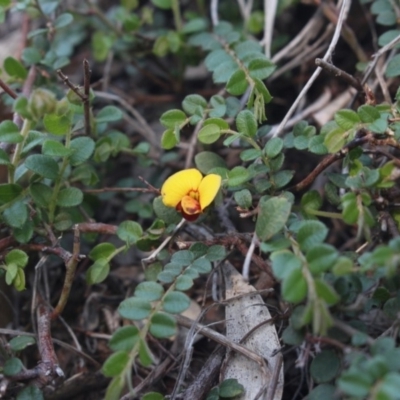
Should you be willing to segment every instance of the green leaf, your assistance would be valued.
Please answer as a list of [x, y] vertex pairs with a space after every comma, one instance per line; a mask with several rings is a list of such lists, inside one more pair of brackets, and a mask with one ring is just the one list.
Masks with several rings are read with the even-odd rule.
[[372, 377], [368, 374], [361, 374], [359, 370], [352, 370], [346, 371], [342, 374], [337, 383], [339, 389], [350, 396], [354, 396], [360, 398], [364, 398], [370, 393], [372, 385]]
[[[309, 191], [304, 194], [301, 200], [301, 205], [305, 213], [308, 213], [308, 211], [317, 210], [321, 209], [322, 203], [323, 203], [322, 198], [318, 191], [314, 190], [310, 191]], [[312, 211], [310, 214], [312, 215]]]
[[180, 275], [182, 276], [178, 276], [175, 283], [175, 288], [180, 291], [184, 291], [190, 289], [193, 285], [193, 279], [186, 275]]
[[7, 120], [6, 120], [0, 123], [0, 140], [1, 142], [10, 143], [20, 143], [23, 139], [24, 138], [20, 135], [20, 131], [17, 125], [11, 121]]
[[54, 140], [46, 140], [43, 144], [42, 149], [42, 153], [49, 156], [56, 157], [62, 157], [66, 156], [70, 154], [70, 150], [65, 147], [61, 142]]
[[121, 394], [122, 391], [125, 385], [125, 377], [121, 375], [117, 376], [111, 380], [111, 382], [107, 388], [107, 391], [106, 391], [104, 400], [116, 400], [120, 398]]
[[46, 208], [49, 206], [49, 203], [52, 196], [53, 190], [48, 186], [42, 183], [34, 183], [30, 185], [29, 189], [33, 200], [38, 206]]
[[134, 346], [139, 338], [139, 331], [137, 327], [132, 325], [124, 326], [117, 329], [113, 334], [109, 342], [109, 347], [114, 351], [127, 351], [127, 352], [131, 351]]
[[92, 36], [92, 41], [91, 39], [92, 44], [93, 52], [94, 59], [99, 62], [105, 61], [114, 43], [115, 39], [113, 35], [108, 32], [96, 31]]
[[[211, 71], [213, 71], [223, 64], [226, 64], [233, 61], [232, 57], [223, 49], [218, 49], [211, 51], [207, 56], [204, 61], [206, 67]], [[226, 80], [224, 80], [220, 83], [226, 82]]]
[[282, 340], [286, 345], [300, 346], [301, 344], [305, 339], [305, 335], [301, 331], [297, 330], [294, 329], [292, 325], [290, 325], [286, 327], [282, 333]]
[[272, 62], [265, 58], [261, 57], [254, 59], [250, 62], [248, 66], [249, 74], [252, 78], [256, 78], [261, 80], [265, 79], [271, 75], [274, 71], [276, 67]]
[[4, 204], [12, 201], [18, 197], [22, 192], [23, 191], [22, 187], [16, 184], [0, 184], [0, 204]]
[[34, 229], [33, 223], [31, 220], [27, 219], [23, 225], [19, 228], [14, 228], [13, 231], [13, 235], [14, 237], [19, 243], [24, 244], [28, 243], [31, 239], [33, 235], [33, 227]]
[[43, 119], [43, 123], [47, 131], [55, 135], [64, 135], [68, 133], [71, 128], [71, 124], [70, 120], [67, 116], [63, 115], [51, 114], [45, 114], [44, 118]]
[[49, 156], [36, 154], [34, 154], [27, 157], [25, 161], [25, 167], [37, 174], [42, 176], [47, 179], [54, 180], [57, 178], [59, 171], [59, 167], [57, 163], [54, 159]]
[[67, 26], [73, 22], [73, 15], [69, 13], [63, 13], [58, 16], [54, 22], [54, 27], [57, 29], [63, 28], [63, 27]]
[[316, 279], [315, 282], [316, 292], [319, 298], [320, 298], [325, 301], [328, 306], [331, 306], [336, 304], [340, 299], [340, 298], [333, 288], [325, 282], [320, 279]]
[[106, 279], [108, 275], [110, 270], [110, 266], [108, 260], [104, 258], [100, 258], [95, 261], [95, 263], [91, 265], [87, 271], [86, 275], [86, 279], [89, 284], [95, 284], [100, 283]]
[[250, 161], [252, 161], [262, 156], [262, 151], [257, 149], [252, 148], [250, 149], [246, 149], [241, 152], [240, 155], [241, 160], [245, 162]]
[[241, 166], [237, 166], [232, 169], [228, 174], [228, 186], [232, 187], [235, 186], [239, 186], [248, 181], [250, 177], [249, 173], [247, 169]]
[[235, 72], [230, 78], [226, 85], [226, 90], [231, 94], [237, 96], [242, 94], [247, 90], [248, 86], [248, 84], [245, 73], [244, 71], [240, 69]]
[[[396, 29], [392, 29], [394, 30], [389, 30], [380, 35], [378, 39], [378, 44], [381, 48], [382, 47], [386, 45], [396, 38], [396, 37], [400, 35], [400, 30]], [[400, 46], [398, 43], [394, 48], [398, 49]]]
[[[285, 170], [281, 170], [276, 173], [273, 177], [274, 183], [275, 188], [280, 188], [285, 186], [290, 182], [294, 175], [294, 171]], [[276, 159], [280, 158], [278, 156]]]
[[200, 130], [198, 134], [198, 140], [203, 143], [206, 144], [210, 144], [215, 142], [220, 138], [221, 134], [221, 130], [219, 126], [215, 124], [210, 124], [208, 125], [204, 125]]
[[180, 134], [179, 129], [166, 129], [168, 130], [164, 131], [161, 140], [161, 145], [163, 149], [169, 150], [173, 148], [179, 143], [180, 139]]
[[276, 278], [280, 280], [284, 280], [293, 270], [301, 270], [302, 264], [302, 260], [297, 256], [288, 250], [284, 249], [285, 250], [280, 250], [276, 251], [271, 254], [270, 258], [272, 262], [272, 270]]
[[231, 58], [230, 58], [218, 65], [214, 70], [212, 78], [214, 82], [214, 83], [218, 84], [219, 83], [223, 83], [227, 82], [230, 78], [238, 69], [239, 68], [237, 63]]
[[4, 61], [4, 69], [7, 73], [9, 75], [14, 78], [25, 80], [28, 74], [28, 73], [26, 69], [19, 61], [12, 57], [7, 57]]
[[167, 55], [170, 49], [167, 35], [159, 35], [156, 39], [153, 46], [153, 52], [158, 58], [164, 57]]
[[313, 388], [307, 397], [307, 400], [318, 400], [322, 399], [329, 400], [335, 400], [336, 398], [335, 394], [336, 392], [336, 387], [332, 385], [328, 384], [322, 384]]
[[91, 260], [95, 261], [101, 258], [105, 259], [109, 259], [114, 253], [116, 249], [116, 248], [112, 243], [104, 242], [97, 245], [89, 252], [88, 256]]
[[344, 132], [342, 128], [338, 127], [329, 131], [326, 135], [324, 140], [324, 144], [330, 153], [335, 153], [342, 149], [346, 142], [346, 139], [347, 135], [345, 131]]
[[213, 262], [214, 261], [219, 261], [225, 258], [226, 254], [226, 250], [224, 246], [220, 245], [214, 245], [210, 247], [209, 248], [207, 252], [206, 257], [209, 261]]
[[21, 228], [24, 224], [28, 217], [28, 210], [26, 205], [23, 201], [19, 201], [14, 203], [3, 212], [3, 217], [6, 223], [10, 226], [14, 228]]
[[224, 119], [220, 118], [209, 118], [205, 120], [203, 125], [206, 126], [212, 124], [218, 125], [221, 130], [227, 130], [229, 129], [229, 125]]
[[153, 301], [160, 300], [164, 293], [164, 288], [159, 284], [155, 282], [142, 282], [136, 287], [135, 292], [135, 296], [141, 299], [143, 299], [150, 302]]
[[390, 78], [395, 77], [400, 75], [400, 54], [397, 54], [390, 60], [387, 66], [386, 71], [385, 73], [386, 77]]
[[262, 241], [266, 241], [283, 229], [289, 217], [291, 210], [291, 204], [285, 197], [274, 197], [260, 203], [259, 207], [260, 207], [255, 229], [258, 237]]
[[204, 174], [208, 174], [210, 170], [214, 168], [226, 168], [226, 164], [224, 159], [217, 154], [213, 152], [208, 151], [204, 151], [197, 154], [196, 153], [195, 160], [195, 164], [197, 168], [198, 169]]
[[162, 9], [171, 9], [172, 7], [172, 0], [151, 0], [154, 5]]
[[349, 192], [342, 196], [341, 200], [343, 209], [342, 212], [343, 219], [346, 223], [351, 224], [353, 224], [357, 222], [359, 214], [359, 211], [357, 201], [357, 197], [355, 193], [351, 192]]
[[363, 123], [371, 123], [380, 118], [380, 114], [378, 110], [374, 107], [370, 105], [363, 105], [358, 108], [357, 112], [360, 118]]
[[127, 366], [130, 358], [128, 353], [124, 351], [119, 351], [112, 354], [104, 363], [102, 369], [103, 374], [107, 377], [114, 377], [122, 373]]
[[239, 206], [240, 207], [244, 209], [249, 209], [252, 205], [252, 197], [251, 193], [248, 189], [244, 189], [240, 191], [234, 193], [234, 198], [236, 202]]
[[165, 206], [160, 195], [153, 200], [153, 208], [155, 213], [157, 217], [164, 221], [167, 224], [176, 224], [180, 222], [182, 218], [181, 214], [177, 212], [175, 208]]
[[162, 312], [158, 312], [153, 315], [151, 319], [151, 323], [149, 331], [155, 337], [160, 339], [164, 338], [168, 338], [176, 334], [176, 322], [174, 318], [170, 315]]
[[209, 259], [205, 257], [201, 257], [197, 259], [192, 263], [191, 268], [195, 270], [200, 274], [206, 274], [212, 271], [212, 267]]
[[0, 149], [0, 165], [10, 165], [10, 161], [9, 156], [3, 149]]
[[276, 237], [267, 243], [264, 242], [260, 244], [260, 250], [263, 252], [267, 253], [286, 249], [291, 246], [290, 245], [290, 240], [279, 235], [276, 236]]
[[320, 244], [322, 242], [326, 239], [328, 233], [328, 229], [323, 223], [319, 221], [310, 220], [308, 221], [303, 221], [297, 235], [297, 240], [301, 246], [302, 250], [306, 252], [310, 250], [316, 245]]
[[289, 302], [296, 303], [303, 301], [307, 294], [307, 283], [302, 273], [301, 269], [294, 269], [284, 278], [282, 285], [282, 294], [285, 300]]
[[207, 106], [207, 101], [202, 96], [195, 94], [191, 95], [186, 96], [182, 103], [182, 108], [183, 106], [184, 111], [190, 115], [194, 115], [199, 110], [201, 110], [200, 114], [203, 114], [204, 108], [208, 107]]
[[190, 299], [188, 296], [181, 292], [176, 291], [172, 291], [166, 295], [163, 299], [163, 310], [169, 313], [174, 314], [178, 314], [184, 311], [189, 308], [190, 304]]
[[110, 105], [105, 107], [101, 110], [97, 114], [95, 119], [97, 123], [105, 123], [118, 121], [122, 119], [123, 115], [122, 111], [118, 108]]
[[294, 138], [293, 144], [296, 149], [300, 150], [304, 150], [308, 148], [309, 142], [310, 139], [308, 137], [304, 136], [298, 136]]
[[25, 286], [26, 280], [24, 270], [20, 268], [18, 268], [16, 277], [15, 278], [13, 281], [13, 285], [14, 287], [17, 291], [21, 291], [25, 290]]
[[311, 152], [318, 155], [323, 155], [328, 153], [328, 150], [324, 143], [325, 139], [323, 135], [316, 135], [318, 136], [314, 136], [309, 140], [308, 147]]
[[55, 0], [38, 0], [38, 4], [40, 5], [41, 11], [42, 12], [47, 15], [48, 15], [55, 11], [59, 4], [59, 1]]
[[266, 144], [264, 148], [265, 155], [269, 158], [274, 158], [282, 152], [284, 141], [280, 138], [277, 137], [270, 139]]
[[70, 144], [70, 149], [72, 153], [69, 158], [70, 162], [72, 166], [76, 166], [81, 164], [92, 156], [95, 147], [95, 143], [92, 138], [86, 137], [79, 137], [72, 140]]
[[164, 400], [164, 396], [162, 394], [155, 392], [148, 392], [143, 396], [141, 400]]
[[[209, 116], [213, 118], [222, 117], [224, 116], [227, 110], [227, 107], [225, 98], [219, 95], [215, 95], [210, 98], [210, 104], [213, 108], [214, 109], [210, 111]], [[227, 121], [222, 120], [225, 122]]]
[[192, 252], [188, 250], [183, 250], [175, 252], [171, 258], [171, 263], [172, 263], [181, 267], [184, 267], [189, 265], [193, 262], [194, 258], [194, 256]]
[[150, 366], [153, 362], [153, 357], [150, 350], [145, 341], [141, 338], [139, 338], [139, 359], [141, 364], [146, 367]]
[[223, 398], [232, 398], [241, 394], [244, 393], [244, 386], [239, 383], [238, 383], [237, 379], [225, 379], [219, 386], [219, 396]]
[[129, 246], [137, 242], [137, 240], [141, 238], [143, 234], [143, 232], [142, 228], [137, 222], [131, 221], [123, 221], [119, 226], [117, 230], [117, 234], [120, 239], [126, 242]]
[[251, 137], [255, 136], [255, 135], [257, 131], [257, 122], [255, 117], [253, 113], [249, 110], [243, 110], [237, 115], [236, 120], [236, 125], [239, 133], [240, 133], [246, 136]]
[[16, 277], [18, 273], [18, 266], [14, 263], [9, 263], [7, 266], [5, 280], [7, 285], [11, 285]]
[[146, 300], [140, 298], [134, 297], [130, 297], [120, 303], [118, 310], [121, 317], [132, 320], [141, 320], [149, 316], [152, 308], [150, 302]]
[[31, 345], [35, 344], [36, 342], [35, 338], [30, 336], [16, 336], [9, 341], [10, 348], [14, 351], [20, 351]]
[[335, 113], [335, 115], [334, 119], [338, 126], [341, 128], [346, 131], [352, 129], [356, 129], [358, 124], [361, 122], [359, 115], [354, 111], [349, 109], [344, 109]]
[[181, 125], [185, 123], [187, 119], [186, 115], [183, 111], [175, 109], [174, 110], [170, 110], [162, 114], [160, 118], [160, 121], [163, 126], [167, 128], [175, 128], [176, 125]]
[[193, 33], [206, 30], [208, 27], [208, 20], [204, 18], [195, 18], [185, 23], [185, 24], [182, 29], [181, 32], [185, 34], [193, 34]]
[[18, 249], [14, 249], [7, 253], [5, 257], [6, 264], [15, 263], [18, 267], [23, 268], [27, 265], [29, 258], [27, 254], [23, 251]]
[[16, 357], [13, 357], [5, 361], [3, 368], [3, 372], [5, 376], [12, 376], [18, 374], [23, 369], [23, 365], [20, 359]]
[[307, 252], [306, 257], [309, 264], [309, 269], [312, 274], [318, 274], [329, 271], [334, 265], [338, 258], [338, 253], [334, 247], [330, 245], [322, 243], [314, 246]]
[[81, 204], [83, 200], [83, 193], [80, 189], [73, 187], [68, 187], [70, 188], [65, 188], [60, 191], [57, 197], [57, 205], [61, 207], [73, 207]]

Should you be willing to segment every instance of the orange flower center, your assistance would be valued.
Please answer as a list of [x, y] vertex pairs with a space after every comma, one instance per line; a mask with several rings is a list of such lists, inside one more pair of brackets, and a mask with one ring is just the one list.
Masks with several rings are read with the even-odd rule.
[[199, 194], [197, 190], [191, 190], [188, 194], [188, 195], [183, 196], [183, 197], [180, 203], [180, 208], [182, 209], [184, 213], [188, 215], [192, 215], [199, 214], [201, 211], [201, 207], [199, 201]]

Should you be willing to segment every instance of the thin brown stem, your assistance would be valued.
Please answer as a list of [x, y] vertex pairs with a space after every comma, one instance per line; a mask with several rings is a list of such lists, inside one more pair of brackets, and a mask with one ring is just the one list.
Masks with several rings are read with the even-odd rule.
[[336, 161], [341, 159], [345, 157], [351, 149], [355, 148], [363, 144], [374, 140], [372, 134], [365, 135], [364, 131], [360, 131], [360, 135], [364, 135], [365, 136], [358, 137], [349, 143], [338, 152], [334, 154], [331, 154], [325, 157], [307, 177], [297, 184], [289, 189], [296, 191], [301, 191], [308, 187], [308, 186], [312, 184], [319, 174]]
[[74, 278], [75, 273], [77, 265], [81, 257], [79, 254], [80, 248], [80, 244], [79, 229], [78, 225], [75, 225], [74, 232], [74, 236], [73, 251], [72, 255], [66, 264], [66, 273], [64, 283], [60, 297], [57, 305], [53, 311], [51, 318], [56, 319], [63, 311], [68, 300]]
[[72, 84], [68, 77], [59, 69], [58, 71], [57, 69], [57, 73], [60, 78], [64, 83], [67, 86], [84, 102], [85, 100], [85, 94], [81, 93], [79, 86]]
[[82, 223], [78, 224], [79, 231], [83, 233], [98, 233], [103, 234], [112, 235], [116, 234], [117, 230], [118, 227], [114, 225], [111, 225], [103, 223], [94, 223], [88, 222], [86, 223]]
[[360, 82], [355, 78], [346, 72], [342, 70], [330, 63], [323, 60], [319, 58], [315, 59], [315, 64], [320, 67], [324, 70], [333, 75], [341, 79], [353, 87], [360, 92], [364, 90]]
[[91, 132], [90, 115], [90, 82], [91, 72], [89, 63], [87, 59], [84, 59], [83, 63], [84, 73], [84, 97], [83, 101], [84, 113], [84, 120], [85, 132], [86, 136], [90, 136]]
[[151, 193], [160, 194], [160, 190], [153, 187], [149, 188], [129, 188], [109, 187], [104, 187], [106, 188], [96, 189], [87, 189], [83, 190], [83, 192], [88, 193], [104, 193], [109, 192], [128, 193], [132, 192]]
[[15, 99], [19, 96], [13, 90], [13, 89], [8, 86], [1, 78], [0, 80], [0, 86], [4, 91], [4, 92], [8, 94], [11, 98]]

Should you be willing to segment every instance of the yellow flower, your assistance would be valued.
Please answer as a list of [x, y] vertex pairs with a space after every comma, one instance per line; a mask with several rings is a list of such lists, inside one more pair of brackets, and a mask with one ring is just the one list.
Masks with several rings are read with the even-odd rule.
[[192, 221], [198, 218], [199, 214], [203, 212], [206, 207], [210, 205], [215, 198], [221, 185], [221, 176], [214, 174], [210, 174], [204, 177], [198, 169], [186, 169], [178, 172], [169, 177], [164, 183], [161, 189], [162, 199], [165, 206], [176, 208], [183, 216], [187, 220]]

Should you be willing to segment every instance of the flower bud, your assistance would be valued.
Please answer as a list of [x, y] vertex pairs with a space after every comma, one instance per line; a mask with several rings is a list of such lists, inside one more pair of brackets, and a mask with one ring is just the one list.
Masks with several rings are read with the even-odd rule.
[[54, 112], [56, 108], [57, 102], [55, 95], [51, 92], [44, 89], [38, 88], [33, 91], [30, 97], [28, 104], [28, 109], [32, 116], [36, 119], [40, 119], [46, 114]]

